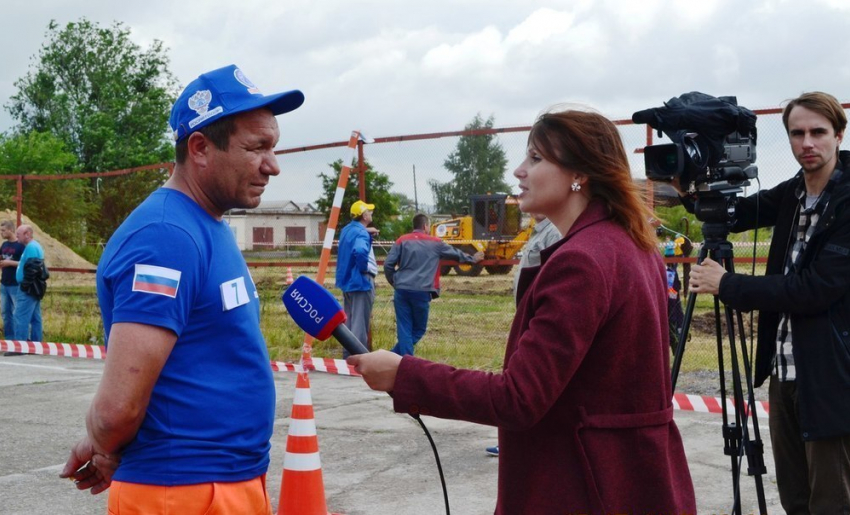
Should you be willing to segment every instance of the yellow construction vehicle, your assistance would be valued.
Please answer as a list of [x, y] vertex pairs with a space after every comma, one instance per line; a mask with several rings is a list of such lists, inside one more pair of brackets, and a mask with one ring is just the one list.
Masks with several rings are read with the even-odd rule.
[[[436, 223], [431, 226], [431, 234], [471, 255], [481, 250], [485, 255], [485, 260], [491, 259], [507, 260], [514, 259], [530, 236], [534, 223], [532, 218], [527, 227], [522, 226], [522, 216], [516, 197], [504, 194], [491, 194], [470, 196], [471, 207], [469, 215]], [[446, 265], [441, 268], [441, 273], [446, 276], [453, 268], [458, 275], [471, 277], [478, 276], [484, 268], [492, 275], [501, 275], [509, 273], [514, 265], [510, 264], [482, 265], [478, 264], [460, 264], [454, 266]]]

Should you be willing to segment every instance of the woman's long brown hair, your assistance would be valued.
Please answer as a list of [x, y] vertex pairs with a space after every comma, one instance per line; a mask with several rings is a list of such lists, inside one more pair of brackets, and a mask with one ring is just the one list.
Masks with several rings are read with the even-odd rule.
[[574, 110], [543, 113], [534, 124], [529, 135], [529, 141], [544, 158], [562, 167], [587, 176], [591, 198], [600, 198], [605, 202], [615, 222], [623, 227], [638, 247], [645, 250], [657, 250], [657, 241], [654, 231], [649, 222], [652, 214], [643, 201], [639, 189], [632, 178], [628, 161], [620, 135], [615, 125], [602, 115], [594, 112]]

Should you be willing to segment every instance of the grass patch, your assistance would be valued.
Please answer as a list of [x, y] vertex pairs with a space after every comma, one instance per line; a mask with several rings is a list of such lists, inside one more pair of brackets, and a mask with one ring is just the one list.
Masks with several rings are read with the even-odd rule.
[[[431, 303], [428, 332], [415, 348], [417, 356], [458, 367], [492, 371], [501, 369], [507, 337], [515, 310], [512, 288], [512, 275], [492, 276], [485, 273], [475, 278], [465, 278], [452, 275], [443, 278], [442, 296]], [[103, 328], [96, 296], [93, 274], [56, 273], [51, 276], [47, 295], [42, 302], [45, 339], [53, 342], [103, 344]], [[260, 293], [261, 307], [261, 329], [266, 339], [271, 360], [296, 361], [300, 358], [304, 335], [287, 314], [280, 299], [285, 288], [286, 268], [251, 268], [251, 273]], [[379, 276], [372, 322], [372, 340], [374, 349], [390, 349], [396, 342], [393, 289]], [[681, 370], [717, 369], [717, 352], [712, 324], [710, 332], [692, 327], [691, 337], [686, 346]], [[313, 341], [313, 355], [319, 357], [341, 357], [341, 347], [332, 339], [325, 342]], [[695, 319], [713, 312], [713, 297], [701, 295], [696, 298]], [[341, 292], [333, 287], [333, 278], [329, 274], [324, 283], [341, 300]], [[292, 269], [295, 276], [303, 274], [315, 277], [316, 269]], [[724, 352], [727, 371], [729, 366], [728, 342], [724, 342]]]

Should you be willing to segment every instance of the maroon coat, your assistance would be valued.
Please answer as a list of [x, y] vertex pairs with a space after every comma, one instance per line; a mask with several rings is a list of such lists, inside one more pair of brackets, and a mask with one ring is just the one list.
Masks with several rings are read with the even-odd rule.
[[666, 274], [659, 253], [640, 251], [623, 229], [609, 219], [604, 204], [593, 201], [562, 240], [541, 253], [542, 266], [523, 269], [519, 289], [519, 306], [510, 331], [502, 374], [463, 370], [407, 356], [401, 362], [394, 388], [394, 410], [498, 426], [500, 447], [497, 514], [579, 514], [679, 515], [696, 513], [694, 492], [680, 435], [673, 421], [666, 307]]

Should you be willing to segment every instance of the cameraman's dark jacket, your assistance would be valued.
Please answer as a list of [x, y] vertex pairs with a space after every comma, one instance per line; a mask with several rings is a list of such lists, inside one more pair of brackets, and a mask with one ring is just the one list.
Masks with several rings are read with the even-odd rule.
[[[804, 182], [802, 169], [791, 179], [772, 188], [741, 200], [737, 209], [737, 220], [732, 231], [737, 232], [755, 228], [758, 213], [758, 227], [775, 226], [764, 277], [726, 274], [720, 284], [719, 298], [732, 308], [745, 311], [760, 309], [754, 385], [759, 386], [772, 374], [779, 320], [782, 313], [789, 313], [792, 333], [801, 432], [803, 440], [817, 440], [850, 434], [850, 151], [840, 151], [838, 166], [844, 170], [840, 182], [836, 184], [825, 211], [819, 220], [803, 255], [799, 270], [788, 276], [784, 275], [785, 262], [797, 228], [799, 202], [794, 192]], [[683, 198], [686, 209], [692, 210], [692, 204]]]
[[20, 289], [27, 294], [40, 300], [43, 298], [46, 292], [46, 282], [49, 277], [49, 273], [43, 259], [37, 258], [29, 258], [24, 265], [23, 272], [24, 277], [20, 285]]

